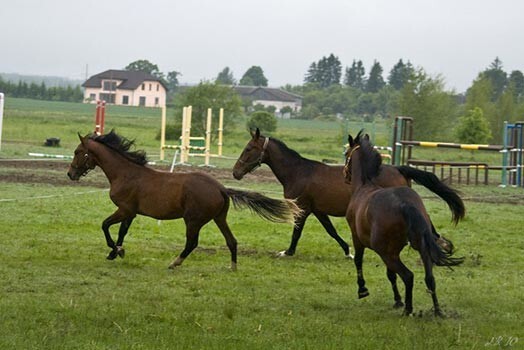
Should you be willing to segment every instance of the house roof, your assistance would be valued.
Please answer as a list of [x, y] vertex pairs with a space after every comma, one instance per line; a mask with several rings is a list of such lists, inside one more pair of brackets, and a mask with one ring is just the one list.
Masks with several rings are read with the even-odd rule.
[[134, 90], [140, 86], [144, 81], [155, 81], [160, 83], [167, 91], [168, 89], [163, 80], [150, 74], [144, 72], [138, 71], [112, 70], [108, 70], [101, 73], [92, 76], [82, 84], [83, 87], [96, 88], [102, 88], [102, 80], [112, 79], [113, 80], [119, 80], [123, 81], [117, 87], [117, 89]]
[[276, 88], [272, 88], [256, 86], [234, 86], [234, 88], [238, 94], [239, 94], [243, 97], [248, 97], [257, 100], [274, 101], [291, 102], [302, 101], [302, 96], [298, 95]]

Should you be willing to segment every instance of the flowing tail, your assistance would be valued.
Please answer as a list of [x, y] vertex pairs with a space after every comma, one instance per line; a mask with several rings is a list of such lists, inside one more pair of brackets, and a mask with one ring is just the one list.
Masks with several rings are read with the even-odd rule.
[[417, 183], [425, 187], [429, 190], [436, 194], [446, 202], [452, 213], [452, 220], [456, 225], [459, 220], [463, 219], [465, 215], [465, 209], [464, 204], [457, 191], [453, 189], [440, 180], [438, 178], [435, 174], [417, 169], [409, 166], [398, 166], [396, 167], [405, 178], [414, 180]]
[[407, 204], [407, 205], [402, 206], [402, 214], [408, 225], [408, 238], [411, 243], [417, 241], [417, 236], [420, 237], [421, 246], [420, 248], [421, 252], [423, 250], [428, 253], [435, 265], [440, 266], [447, 266], [449, 267], [458, 265], [464, 262], [464, 258], [462, 257], [458, 258], [452, 257], [453, 252], [446, 251], [436, 243], [431, 231], [431, 227], [429, 223], [418, 209], [412, 205]]
[[267, 197], [257, 192], [244, 191], [227, 188], [226, 190], [228, 195], [232, 200], [234, 207], [241, 209], [248, 208], [253, 212], [265, 219], [272, 222], [285, 223], [294, 223], [296, 217], [302, 214], [302, 210], [296, 205], [295, 201], [287, 199], [275, 199]]

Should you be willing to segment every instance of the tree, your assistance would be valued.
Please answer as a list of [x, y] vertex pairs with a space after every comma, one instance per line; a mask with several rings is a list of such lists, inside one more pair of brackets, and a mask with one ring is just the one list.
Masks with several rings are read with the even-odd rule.
[[468, 110], [467, 114], [459, 118], [459, 123], [456, 130], [456, 135], [459, 141], [460, 142], [472, 144], [486, 144], [492, 137], [488, 121], [484, 116], [482, 109], [476, 106], [474, 109]]
[[158, 66], [146, 60], [140, 59], [142, 60], [137, 60], [127, 65], [124, 69], [128, 71], [139, 71], [147, 73], [159, 78], [163, 78], [163, 73], [160, 72]]
[[375, 93], [382, 89], [385, 85], [385, 84], [384, 80], [382, 76], [383, 70], [379, 62], [375, 60], [373, 65], [371, 68], [368, 79], [367, 80], [366, 87], [366, 91], [368, 92]]
[[230, 69], [229, 67], [225, 67], [217, 76], [215, 82], [220, 84], [227, 85], [236, 85], [236, 81], [234, 78], [233, 73]]
[[275, 116], [271, 113], [267, 111], [257, 111], [252, 113], [247, 123], [247, 127], [251, 130], [258, 128], [263, 132], [272, 132], [276, 131], [277, 125], [277, 120]]
[[318, 84], [322, 88], [326, 88], [331, 86], [340, 84], [342, 66], [338, 58], [332, 54], [327, 57], [322, 57], [318, 62], [314, 62], [311, 64], [305, 77], [305, 83], [314, 83]]
[[388, 84], [397, 90], [402, 89], [405, 83], [409, 80], [410, 76], [414, 73], [414, 69], [412, 65], [409, 61], [405, 65], [401, 58], [394, 66], [391, 70], [388, 77]]
[[442, 77], [438, 76], [434, 78], [428, 76], [422, 69], [417, 69], [405, 84], [400, 93], [397, 115], [409, 116], [414, 118], [414, 135], [416, 139], [445, 139], [450, 136], [451, 126], [457, 111], [457, 103], [455, 98], [451, 93], [444, 91], [444, 83]]
[[504, 91], [508, 83], [507, 74], [502, 68], [502, 62], [497, 56], [491, 64], [489, 68], [480, 73], [480, 76], [484, 77], [490, 80], [493, 88], [493, 92], [491, 98], [493, 102], [497, 101]]
[[[201, 82], [196, 86], [189, 88], [184, 92], [176, 96], [175, 104], [177, 111], [177, 118], [181, 119], [182, 107], [192, 105], [192, 134], [199, 135], [205, 135], [206, 125], [207, 109], [212, 108], [215, 117], [220, 108], [224, 108], [224, 133], [230, 131], [235, 121], [241, 114], [242, 101], [236, 92], [231, 87], [209, 82]], [[214, 122], [215, 128], [219, 124]]]
[[366, 85], [365, 81], [365, 69], [361, 60], [357, 61], [353, 60], [352, 66], [350, 68], [346, 67], [345, 75], [344, 84], [363, 91]]
[[167, 83], [168, 89], [172, 92], [174, 92], [179, 85], [179, 83], [178, 76], [182, 75], [180, 72], [176, 71], [170, 71], [172, 72], [168, 72], [166, 81]]
[[259, 66], [252, 66], [246, 71], [240, 81], [240, 85], [251, 86], [266, 86], [268, 85], [268, 81], [266, 77], [264, 75], [262, 68]]
[[524, 74], [519, 70], [516, 70], [512, 71], [509, 77], [509, 84], [513, 84], [514, 91], [515, 95], [514, 95], [516, 100], [519, 101], [523, 96], [524, 98]]

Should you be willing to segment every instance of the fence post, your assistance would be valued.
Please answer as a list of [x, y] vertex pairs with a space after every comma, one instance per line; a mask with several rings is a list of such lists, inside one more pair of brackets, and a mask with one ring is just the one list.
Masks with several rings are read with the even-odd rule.
[[4, 93], [1, 93], [0, 91], [0, 149], [1, 151], [2, 135], [3, 120], [4, 102]]

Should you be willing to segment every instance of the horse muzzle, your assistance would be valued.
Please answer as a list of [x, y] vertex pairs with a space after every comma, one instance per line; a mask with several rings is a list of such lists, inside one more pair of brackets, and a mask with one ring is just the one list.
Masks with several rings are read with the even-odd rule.
[[245, 174], [245, 173], [242, 172], [235, 169], [233, 171], [233, 177], [237, 180], [241, 180]]

